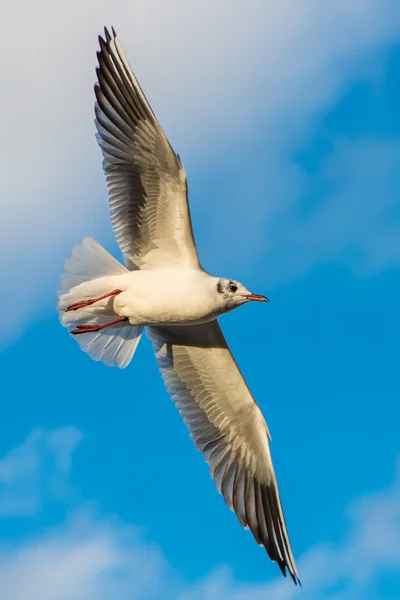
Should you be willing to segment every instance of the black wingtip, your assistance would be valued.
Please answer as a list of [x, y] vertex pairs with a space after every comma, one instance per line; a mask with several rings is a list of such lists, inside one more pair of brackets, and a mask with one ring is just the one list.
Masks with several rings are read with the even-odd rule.
[[109, 31], [109, 30], [105, 25], [104, 28], [104, 36], [107, 43], [108, 43], [113, 39], [117, 38], [117, 34], [114, 27], [112, 26], [111, 25], [111, 30], [112, 36]]
[[288, 572], [294, 584], [297, 586], [298, 585], [302, 589], [302, 585], [300, 580], [297, 574], [291, 571], [286, 563], [279, 560], [277, 560], [277, 563], [281, 572], [286, 579]]
[[98, 37], [99, 47], [100, 45], [100, 51], [98, 51], [98, 56], [99, 54], [99, 53], [107, 51], [108, 43], [108, 41], [104, 40], [102, 36], [100, 34]]
[[302, 587], [302, 585], [300, 580], [298, 576], [298, 575], [288, 570], [289, 572], [292, 580], [296, 586], [298, 585], [301, 589]]
[[[101, 35], [98, 35], [98, 42], [101, 49], [102, 49], [106, 46], [106, 42], [105, 41]], [[97, 56], [99, 55], [100, 51], [97, 51]]]

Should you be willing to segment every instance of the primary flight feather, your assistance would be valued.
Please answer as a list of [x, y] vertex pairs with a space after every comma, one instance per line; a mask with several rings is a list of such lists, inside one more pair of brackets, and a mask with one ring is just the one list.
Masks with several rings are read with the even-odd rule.
[[287, 570], [295, 583], [300, 583], [287, 532], [269, 447], [269, 435], [266, 423], [228, 347], [216, 318], [250, 301], [268, 302], [267, 297], [249, 292], [240, 282], [225, 278], [213, 277], [203, 270], [199, 261], [191, 223], [185, 170], [178, 155], [174, 153], [125, 57], [114, 30], [111, 35], [105, 29], [105, 38], [99, 38], [95, 115], [98, 142], [103, 154], [103, 164], [109, 196], [111, 220], [115, 236], [123, 254], [126, 267], [120, 264], [94, 240], [87, 238], [73, 249], [65, 264], [60, 286], [58, 308], [61, 322], [93, 359], [124, 368], [132, 358], [146, 326], [167, 390], [188, 427], [197, 448], [202, 452], [219, 491], [244, 527], [250, 529], [258, 544], [263, 546], [285, 575]]

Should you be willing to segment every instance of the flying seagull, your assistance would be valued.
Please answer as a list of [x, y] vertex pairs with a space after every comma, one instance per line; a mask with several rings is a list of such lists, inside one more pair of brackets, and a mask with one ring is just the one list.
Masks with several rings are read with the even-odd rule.
[[105, 36], [99, 38], [95, 112], [98, 143], [101, 149], [109, 197], [111, 222], [126, 265], [121, 264], [91, 238], [84, 238], [81, 244], [75, 246], [65, 263], [60, 285], [58, 308], [61, 322], [84, 350], [94, 359], [123, 368], [131, 361], [145, 326], [167, 389], [186, 424], [198, 450], [202, 452], [218, 489], [243, 526], [251, 531], [258, 544], [264, 546], [272, 561], [276, 561], [285, 577], [287, 570], [296, 584], [300, 583], [288, 536], [269, 447], [269, 432], [265, 421], [229, 349], [217, 319], [221, 315], [251, 301], [268, 302], [267, 297], [252, 293], [240, 283], [228, 278], [213, 277], [201, 268], [192, 231], [185, 170], [178, 155], [174, 153], [125, 57], [114, 30], [111, 36], [105, 28]]

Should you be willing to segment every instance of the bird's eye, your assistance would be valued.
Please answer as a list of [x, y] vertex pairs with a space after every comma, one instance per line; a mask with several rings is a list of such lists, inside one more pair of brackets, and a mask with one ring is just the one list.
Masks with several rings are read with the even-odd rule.
[[233, 291], [233, 293], [237, 291], [237, 289], [238, 289], [236, 284], [232, 283], [231, 282], [228, 286], [228, 288], [232, 293]]

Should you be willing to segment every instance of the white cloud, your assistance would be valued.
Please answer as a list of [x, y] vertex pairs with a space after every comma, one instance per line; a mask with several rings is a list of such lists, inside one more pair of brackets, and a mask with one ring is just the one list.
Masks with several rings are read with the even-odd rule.
[[5, 457], [0, 460], [0, 517], [21, 516], [30, 516], [41, 510], [43, 498], [59, 499], [70, 493], [71, 489], [68, 482], [71, 466], [71, 456], [81, 438], [80, 432], [72, 426], [50, 431], [35, 429], [23, 443], [9, 452]]
[[[6, 543], [3, 538], [0, 548], [0, 582], [1, 596], [9, 600], [113, 600], [136, 600], [160, 598], [160, 585], [173, 585], [173, 575], [160, 551], [140, 539], [135, 529], [121, 524], [117, 520], [96, 515], [93, 506], [77, 505], [60, 525], [51, 527], [43, 533], [42, 520], [38, 537], [18, 537]], [[39, 510], [44, 508], [49, 500], [71, 500], [70, 473], [73, 452], [82, 437], [81, 433], [73, 426], [48, 431], [38, 428], [34, 430], [21, 445], [11, 450], [0, 462], [0, 517], [31, 518], [33, 523]]]
[[158, 550], [135, 539], [135, 534], [128, 529], [118, 524], [103, 520], [95, 520], [87, 514], [77, 516], [58, 529], [52, 529], [37, 539], [2, 549], [0, 553], [0, 584], [3, 597], [12, 600], [100, 600], [141, 600], [160, 597], [160, 584], [165, 578], [165, 562]]
[[[229, 567], [218, 567], [204, 579], [196, 582], [186, 581], [173, 570], [159, 548], [148, 544], [135, 528], [96, 513], [93, 507], [78, 506], [63, 524], [26, 539], [20, 537], [0, 547], [0, 588], [6, 600], [115, 600], [157, 600], [227, 600], [292, 600], [303, 597], [309, 600], [369, 600], [375, 598], [373, 590], [380, 578], [387, 574], [399, 572], [400, 563], [400, 460], [394, 482], [390, 487], [361, 497], [350, 504], [345, 511], [346, 525], [340, 542], [334, 545], [318, 543], [299, 558], [298, 565], [304, 587], [302, 591], [280, 576], [269, 582], [256, 584], [241, 581], [233, 577]], [[24, 495], [31, 496], [37, 494], [36, 480], [27, 464], [43, 464], [51, 453], [59, 474], [63, 479], [69, 473], [71, 452], [79, 437], [73, 428], [65, 428], [46, 433], [36, 429], [23, 445], [10, 452], [1, 464], [0, 471], [3, 481], [0, 491], [0, 501], [8, 492], [9, 484], [15, 502], [20, 506]], [[45, 503], [55, 472], [46, 471], [36, 505]], [[16, 477], [22, 483], [17, 491], [12, 485]]]
[[[0, 253], [11, 258], [3, 261], [0, 275], [14, 292], [3, 299], [4, 332], [21, 327], [27, 315], [38, 310], [49, 291], [55, 289], [58, 270], [71, 245], [85, 234], [97, 236], [102, 226], [109, 227], [100, 155], [93, 138], [92, 110], [96, 36], [105, 22], [115, 24], [128, 55], [160, 119], [191, 172], [224, 164], [219, 155], [234, 147], [248, 153], [261, 129], [269, 131], [268, 140], [261, 140], [271, 176], [264, 215], [252, 216], [249, 209], [248, 226], [254, 229], [277, 209], [277, 203], [288, 201], [293, 189], [285, 183], [286, 197], [279, 193], [288, 163], [288, 149], [310, 123], [310, 116], [322, 112], [339, 97], [347, 82], [364, 68], [363, 62], [372, 50], [398, 39], [400, 25], [398, 0], [310, 0], [274, 2], [270, 0], [201, 0], [188, 6], [184, 0], [166, 2], [159, 0], [117, 1], [111, 4], [103, 0], [73, 0], [55, 5], [47, 0], [39, 0], [33, 4], [9, 4], [7, 11], [8, 23], [2, 34], [3, 51], [0, 60], [3, 75], [1, 124], [2, 136], [2, 193], [4, 198], [0, 231]], [[235, 180], [235, 170], [227, 168], [226, 177]], [[54, 293], [46, 301], [52, 306]]]

